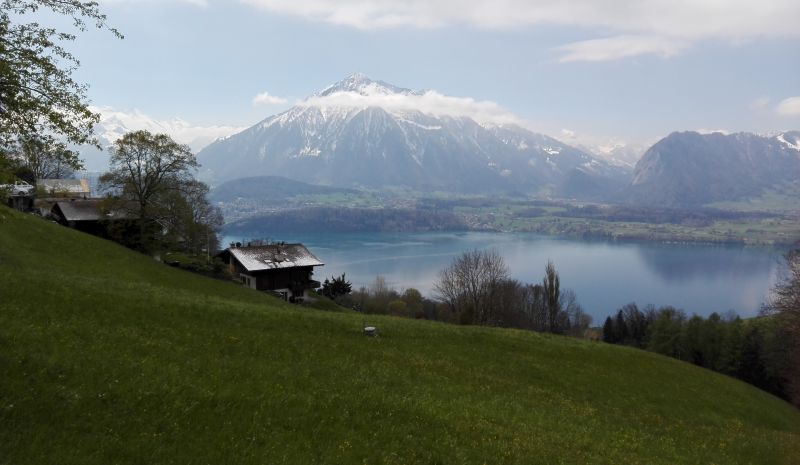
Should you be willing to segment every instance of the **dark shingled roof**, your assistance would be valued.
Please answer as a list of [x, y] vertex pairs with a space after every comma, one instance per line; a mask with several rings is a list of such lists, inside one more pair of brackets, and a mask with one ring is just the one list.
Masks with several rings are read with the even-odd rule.
[[72, 200], [56, 201], [53, 207], [53, 211], [61, 216], [67, 221], [89, 221], [130, 219], [130, 216], [124, 211], [119, 210], [109, 211], [104, 211], [101, 209], [102, 205], [102, 199], [91, 199], [79, 200]]
[[234, 257], [249, 271], [257, 271], [275, 269], [281, 269], [297, 267], [320, 266], [325, 265], [301, 244], [274, 244], [270, 245], [245, 247], [233, 247], [224, 251], [230, 254]]

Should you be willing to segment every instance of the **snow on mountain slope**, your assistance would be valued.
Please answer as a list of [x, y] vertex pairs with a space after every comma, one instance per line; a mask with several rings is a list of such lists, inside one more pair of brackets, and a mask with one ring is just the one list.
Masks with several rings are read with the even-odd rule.
[[306, 182], [336, 186], [391, 187], [482, 193], [502, 192], [539, 193], [580, 197], [593, 196], [621, 187], [627, 182], [627, 173], [620, 168], [547, 136], [536, 134], [516, 124], [520, 120], [493, 102], [446, 96], [433, 91], [413, 91], [355, 74], [316, 93], [297, 105], [224, 140], [215, 141], [197, 155], [207, 178], [218, 182], [253, 175], [279, 175]]
[[100, 121], [95, 127], [95, 134], [103, 150], [99, 150], [95, 147], [89, 146], [80, 147], [79, 151], [87, 169], [93, 171], [105, 171], [108, 167], [108, 159], [109, 155], [107, 149], [126, 133], [137, 130], [147, 130], [154, 133], [164, 133], [169, 135], [175, 140], [180, 143], [189, 145], [192, 150], [196, 152], [218, 139], [237, 133], [246, 128], [240, 127], [218, 125], [214, 126], [205, 126], [195, 125], [179, 118], [174, 118], [170, 120], [158, 120], [137, 110], [129, 111], [121, 111], [105, 106], [100, 107], [94, 107], [90, 109], [100, 115]]

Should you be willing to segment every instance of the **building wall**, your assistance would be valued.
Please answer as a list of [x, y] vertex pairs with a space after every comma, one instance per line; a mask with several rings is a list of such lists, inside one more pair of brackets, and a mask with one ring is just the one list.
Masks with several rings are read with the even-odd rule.
[[[312, 280], [313, 272], [313, 267], [300, 267], [250, 272], [243, 266], [231, 255], [229, 255], [229, 269], [232, 275], [238, 278], [242, 285], [261, 291], [276, 291], [286, 293], [286, 298], [291, 298], [294, 294], [292, 291], [292, 285], [296, 283], [306, 284]], [[299, 297], [308, 297], [308, 289], [303, 289], [295, 295]]]
[[303, 267], [299, 268], [295, 268], [272, 270], [265, 271], [257, 273], [257, 290], [264, 290], [287, 289], [291, 288], [292, 284], [297, 282], [304, 283], [308, 282], [311, 278], [312, 272], [312, 267]]

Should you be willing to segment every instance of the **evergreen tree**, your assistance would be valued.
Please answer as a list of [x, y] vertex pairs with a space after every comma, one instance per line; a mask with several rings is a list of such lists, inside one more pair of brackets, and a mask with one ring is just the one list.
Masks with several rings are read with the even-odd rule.
[[603, 333], [602, 337], [604, 342], [615, 344], [619, 342], [616, 336], [616, 332], [614, 324], [614, 320], [610, 317], [607, 317], [603, 326]]
[[331, 299], [336, 299], [337, 297], [344, 296], [351, 293], [352, 289], [351, 283], [346, 280], [345, 273], [338, 277], [332, 277], [330, 280], [326, 278], [322, 287], [322, 294]]
[[614, 326], [615, 334], [614, 338], [621, 344], [629, 344], [629, 335], [627, 326], [624, 315], [622, 310], [618, 310], [615, 319]]
[[683, 351], [686, 355], [687, 361], [700, 366], [706, 366], [705, 355], [707, 351], [706, 346], [707, 341], [704, 338], [703, 330], [704, 328], [704, 321], [702, 317], [694, 315], [688, 321], [685, 326], [684, 335], [683, 339], [685, 346]]
[[553, 333], [558, 332], [559, 318], [559, 313], [561, 312], [560, 299], [560, 281], [559, 276], [552, 261], [548, 261], [545, 270], [545, 276], [542, 283], [547, 314], [548, 331]]
[[742, 343], [743, 335], [742, 322], [740, 318], [736, 317], [735, 319], [727, 323], [726, 326], [719, 360], [719, 364], [716, 370], [735, 377], [740, 372], [740, 368], [742, 361]]

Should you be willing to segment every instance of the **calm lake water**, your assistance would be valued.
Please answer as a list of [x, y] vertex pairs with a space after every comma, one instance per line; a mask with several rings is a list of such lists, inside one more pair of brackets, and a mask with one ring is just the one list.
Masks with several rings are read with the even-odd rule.
[[[624, 243], [557, 238], [530, 234], [468, 232], [464, 233], [383, 233], [297, 234], [274, 238], [288, 242], [302, 242], [326, 264], [314, 273], [317, 280], [344, 272], [356, 288], [371, 283], [378, 274], [384, 276], [389, 284], [398, 289], [413, 287], [431, 296], [438, 272], [450, 264], [454, 257], [467, 250], [496, 248], [505, 259], [512, 277], [524, 282], [541, 282], [547, 260], [553, 260], [560, 275], [562, 288], [572, 288], [584, 308], [599, 322], [626, 303], [670, 305], [701, 315], [732, 310], [743, 316], [754, 316], [776, 281], [783, 249], [719, 245], [638, 243]], [[223, 244], [243, 238], [227, 236]]]

